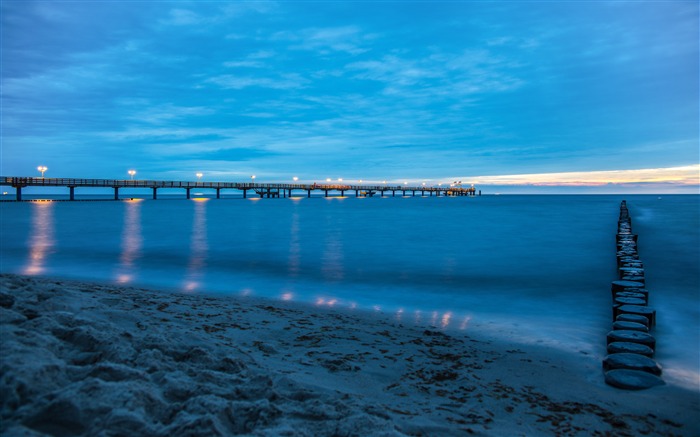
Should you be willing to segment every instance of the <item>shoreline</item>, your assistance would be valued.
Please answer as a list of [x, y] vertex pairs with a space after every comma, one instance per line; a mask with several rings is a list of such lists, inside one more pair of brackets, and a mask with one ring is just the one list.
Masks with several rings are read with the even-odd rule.
[[459, 332], [397, 321], [388, 315], [311, 307], [300, 303], [267, 300], [263, 298], [180, 294], [88, 282], [1, 274], [0, 308], [3, 344], [0, 358], [2, 402], [0, 433], [10, 435], [32, 432], [89, 435], [104, 430], [156, 435], [208, 434], [299, 435], [580, 435], [700, 435], [698, 392], [667, 385], [637, 392], [619, 390], [605, 385], [598, 361], [548, 347], [500, 340], [479, 326]]

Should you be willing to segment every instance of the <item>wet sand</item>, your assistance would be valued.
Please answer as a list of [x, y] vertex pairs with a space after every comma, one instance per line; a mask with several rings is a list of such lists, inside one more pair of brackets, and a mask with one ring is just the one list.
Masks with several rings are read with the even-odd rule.
[[443, 331], [437, 327], [403, 322], [382, 314], [343, 311], [263, 299], [180, 294], [102, 284], [2, 274], [0, 294], [0, 324], [2, 339], [0, 390], [2, 398], [0, 433], [4, 435], [309, 435], [491, 435], [637, 435], [700, 436], [700, 394], [669, 385], [636, 392], [606, 387], [598, 360], [544, 347], [504, 341], [477, 327], [461, 332]]

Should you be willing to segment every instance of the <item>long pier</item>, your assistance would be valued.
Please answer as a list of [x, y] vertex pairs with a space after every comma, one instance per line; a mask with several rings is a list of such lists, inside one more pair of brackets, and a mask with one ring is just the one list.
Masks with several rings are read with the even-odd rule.
[[[390, 192], [393, 198], [397, 192], [406, 197], [408, 192], [415, 197], [417, 192], [422, 196], [477, 196], [477, 191], [473, 186], [465, 188], [458, 186], [439, 187], [399, 185], [363, 185], [324, 183], [302, 184], [268, 183], [211, 182], [143, 180], [49, 178], [38, 177], [0, 177], [0, 185], [13, 187], [16, 191], [16, 201], [22, 201], [22, 189], [29, 187], [65, 187], [69, 189], [69, 200], [75, 200], [75, 189], [79, 187], [89, 187], [112, 188], [114, 192], [114, 200], [119, 200], [119, 189], [124, 188], [147, 188], [152, 190], [152, 197], [155, 201], [159, 189], [185, 189], [186, 199], [190, 199], [190, 190], [195, 189], [216, 189], [216, 199], [220, 198], [222, 189], [233, 189], [242, 191], [243, 198], [247, 198], [249, 190], [263, 198], [291, 197], [294, 190], [306, 192], [307, 197], [311, 197], [313, 191], [324, 191], [324, 197], [329, 197], [329, 192], [339, 192], [341, 196], [345, 196], [345, 192], [354, 192], [355, 197], [388, 196]], [[478, 196], [482, 195], [479, 189]]]

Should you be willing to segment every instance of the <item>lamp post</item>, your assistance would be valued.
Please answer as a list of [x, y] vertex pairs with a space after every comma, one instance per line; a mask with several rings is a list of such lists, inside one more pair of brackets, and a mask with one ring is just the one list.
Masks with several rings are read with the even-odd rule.
[[132, 169], [127, 171], [130, 176], [131, 180], [133, 180], [134, 176], [136, 173], [136, 171]]
[[342, 182], [344, 180], [342, 178], [338, 178], [338, 182]]
[[295, 183], [297, 182], [299, 178], [295, 176], [294, 175], [293, 180]]
[[331, 178], [327, 178], [326, 181], [327, 182], [331, 182]]
[[45, 166], [38, 166], [37, 169], [40, 173], [41, 171], [41, 178], [44, 178], [44, 173], [49, 169]]
[[201, 179], [203, 175], [203, 173], [199, 172], [197, 173], [196, 174], [196, 175], [198, 179], [198, 181], [201, 181]]
[[251, 175], [251, 184], [254, 184], [254, 181], [256, 177], [255, 175]]

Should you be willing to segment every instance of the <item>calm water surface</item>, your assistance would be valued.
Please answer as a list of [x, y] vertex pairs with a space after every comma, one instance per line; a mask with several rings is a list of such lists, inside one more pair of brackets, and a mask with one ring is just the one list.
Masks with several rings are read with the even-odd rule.
[[86, 279], [194, 293], [242, 294], [305, 302], [315, 305], [383, 311], [407, 322], [429, 323], [447, 329], [469, 329], [470, 324], [491, 325], [517, 338], [601, 356], [605, 355], [605, 335], [611, 324], [610, 281], [616, 278], [614, 233], [621, 199], [626, 199], [631, 212], [653, 305], [658, 309], [657, 356], [670, 380], [698, 385], [700, 313], [700, 196], [485, 196], [474, 198], [376, 198], [214, 199], [101, 202], [2, 203], [1, 272]]

